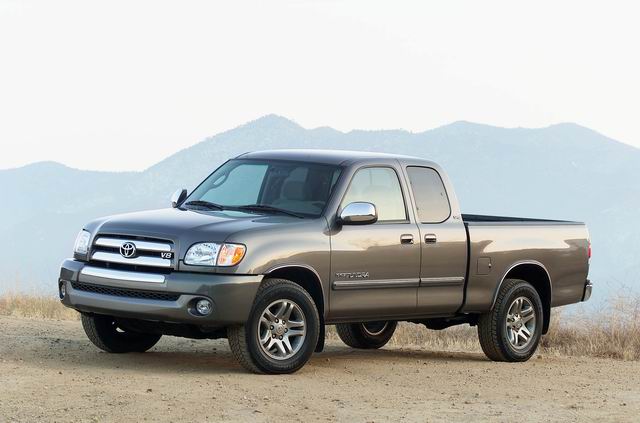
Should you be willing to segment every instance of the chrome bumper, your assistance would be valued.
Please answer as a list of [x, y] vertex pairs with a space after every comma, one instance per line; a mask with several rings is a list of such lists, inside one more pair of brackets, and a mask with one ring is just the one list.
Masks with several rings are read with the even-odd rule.
[[164, 274], [156, 274], [124, 271], [90, 266], [86, 265], [80, 270], [80, 275], [85, 278], [92, 278], [101, 281], [107, 281], [107, 283], [115, 281], [119, 281], [150, 284], [164, 284], [166, 278]]
[[[228, 275], [176, 272], [165, 274], [155, 274], [143, 272], [135, 272], [96, 267], [77, 260], [66, 260], [62, 263], [58, 284], [64, 286], [64, 295], [60, 300], [65, 306], [85, 312], [148, 320], [216, 326], [244, 323], [248, 318], [255, 295], [263, 277], [262, 275]], [[203, 298], [211, 299], [213, 306], [213, 312], [207, 316], [198, 315], [194, 310], [195, 302]]]
[[587, 279], [585, 283], [583, 295], [582, 300], [583, 302], [587, 301], [591, 297], [593, 286], [592, 282], [591, 281]]

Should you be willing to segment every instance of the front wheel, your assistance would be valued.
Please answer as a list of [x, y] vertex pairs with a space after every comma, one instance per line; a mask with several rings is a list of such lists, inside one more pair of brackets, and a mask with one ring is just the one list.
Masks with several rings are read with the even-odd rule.
[[543, 320], [543, 314], [542, 303], [538, 293], [532, 285], [524, 281], [516, 279], [505, 280], [499, 292], [494, 308], [491, 312], [481, 315], [478, 324], [478, 335], [481, 346], [487, 357], [494, 361], [504, 361], [513, 362], [526, 361], [535, 353], [542, 334]]
[[309, 360], [317, 344], [320, 330], [320, 318], [315, 304], [308, 292], [298, 285], [290, 281], [282, 279], [269, 279], [262, 284], [257, 294], [248, 321], [244, 325], [227, 328], [228, 340], [233, 355], [244, 368], [255, 373], [279, 374], [292, 373], [298, 370]]
[[397, 326], [397, 322], [391, 321], [376, 321], [374, 322], [342, 324], [337, 324], [336, 328], [338, 335], [343, 342], [352, 348], [365, 349], [377, 349], [385, 346], [392, 336]]
[[103, 315], [94, 315], [82, 314], [81, 319], [82, 325], [87, 336], [94, 345], [106, 352], [115, 353], [144, 352], [153, 347], [160, 339], [162, 335], [141, 333], [132, 331], [120, 326], [114, 317]]

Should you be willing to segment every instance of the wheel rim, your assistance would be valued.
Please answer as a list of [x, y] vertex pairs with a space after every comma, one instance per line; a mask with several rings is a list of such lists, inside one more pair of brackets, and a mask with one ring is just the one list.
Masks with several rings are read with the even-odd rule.
[[365, 332], [370, 335], [373, 336], [379, 335], [386, 329], [388, 325], [388, 321], [379, 321], [377, 322], [371, 322], [363, 323], [362, 326]]
[[525, 297], [517, 297], [511, 304], [508, 310], [506, 318], [506, 327], [507, 337], [512, 347], [519, 350], [524, 349], [532, 342], [536, 327], [536, 313], [532, 301]]
[[294, 356], [302, 347], [306, 338], [306, 321], [305, 316], [301, 308], [294, 301], [282, 299], [272, 302], [262, 313], [258, 323], [257, 332], [258, 342], [263, 352], [268, 356], [277, 360], [285, 360]]

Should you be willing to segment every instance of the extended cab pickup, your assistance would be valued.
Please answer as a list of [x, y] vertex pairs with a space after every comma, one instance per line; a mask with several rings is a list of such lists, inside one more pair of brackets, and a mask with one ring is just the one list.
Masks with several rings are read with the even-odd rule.
[[334, 324], [342, 341], [354, 348], [381, 348], [391, 337], [398, 321], [411, 321], [436, 330], [459, 324], [477, 325], [481, 347], [490, 359], [498, 361], [524, 361], [531, 357], [549, 325], [550, 308], [588, 300], [592, 287], [588, 275], [591, 241], [583, 223], [461, 214], [451, 181], [439, 165], [419, 158], [361, 152], [303, 150], [282, 150], [247, 153], [226, 162], [188, 195], [185, 189], [173, 194], [172, 208], [104, 217], [87, 224], [77, 237], [73, 258], [63, 262], [58, 284], [62, 304], [78, 310], [87, 336], [98, 347], [109, 352], [146, 352], [164, 335], [198, 338], [227, 338], [234, 356], [249, 371], [264, 373], [290, 373], [302, 367], [314, 352], [323, 349], [325, 325]]

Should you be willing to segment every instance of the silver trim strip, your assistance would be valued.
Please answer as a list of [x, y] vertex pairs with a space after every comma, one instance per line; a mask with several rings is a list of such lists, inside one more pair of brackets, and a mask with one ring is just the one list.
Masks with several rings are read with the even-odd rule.
[[462, 277], [442, 277], [424, 278], [420, 278], [420, 286], [430, 287], [445, 286], [452, 286], [461, 285], [464, 283], [465, 277], [461, 276]]
[[390, 288], [413, 287], [417, 287], [420, 281], [417, 279], [381, 280], [365, 280], [361, 279], [357, 280], [341, 281], [333, 281], [333, 290], [350, 289], [358, 289], [381, 288]]
[[92, 253], [92, 260], [123, 264], [134, 265], [149, 266], [169, 268], [171, 267], [171, 260], [158, 257], [141, 256], [133, 258], [125, 258], [119, 254], [100, 251]]
[[160, 243], [136, 240], [134, 239], [123, 239], [104, 237], [100, 237], [95, 241], [95, 245], [98, 246], [116, 248], [120, 248], [124, 243], [129, 242], [133, 243], [136, 247], [137, 250], [145, 251], [162, 252], [172, 252], [170, 243]]
[[491, 306], [492, 311], [497, 300], [498, 295], [504, 281], [510, 272], [516, 268], [522, 265], [535, 265], [543, 269], [547, 276], [548, 280], [549, 296], [550, 304], [553, 303], [553, 287], [551, 278], [549, 273], [546, 267], [540, 262], [533, 260], [524, 260], [515, 263], [504, 273], [499, 283], [494, 292], [492, 301]]
[[138, 272], [133, 272], [100, 268], [99, 267], [85, 266], [80, 272], [81, 275], [104, 279], [149, 283], [165, 283], [165, 276], [160, 274], [150, 274]]

